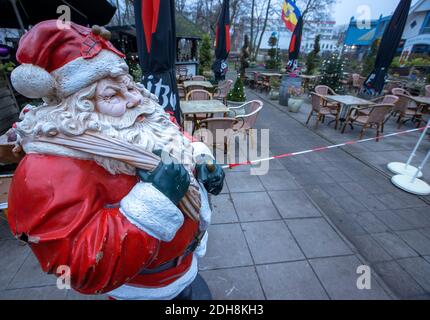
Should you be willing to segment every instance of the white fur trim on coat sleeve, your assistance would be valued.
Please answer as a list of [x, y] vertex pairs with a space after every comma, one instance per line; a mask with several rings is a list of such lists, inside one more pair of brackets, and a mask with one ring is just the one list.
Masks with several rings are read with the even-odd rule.
[[192, 142], [193, 152], [193, 159], [195, 163], [201, 163], [210, 160], [214, 160], [214, 157], [210, 149], [202, 142], [194, 142], [193, 144]]
[[140, 229], [153, 237], [166, 242], [172, 241], [177, 232], [184, 223], [184, 217], [181, 211], [163, 194], [150, 183], [139, 182], [120, 203], [120, 210], [131, 223]]

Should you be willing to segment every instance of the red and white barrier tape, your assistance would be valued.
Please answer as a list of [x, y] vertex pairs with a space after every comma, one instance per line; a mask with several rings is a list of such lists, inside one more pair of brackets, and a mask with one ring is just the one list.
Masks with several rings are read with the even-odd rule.
[[319, 152], [327, 150], [341, 147], [375, 140], [380, 139], [384, 139], [390, 137], [406, 134], [418, 131], [423, 131], [426, 127], [421, 128], [413, 129], [405, 131], [397, 132], [385, 135], [383, 135], [378, 138], [376, 137], [359, 140], [350, 141], [343, 143], [335, 145], [320, 147], [298, 152], [290, 153], [274, 156], [267, 158], [250, 161], [239, 163], [231, 164], [223, 166], [223, 169], [230, 169], [241, 166], [251, 165], [255, 165], [264, 162], [284, 158], [301, 155], [315, 152]]

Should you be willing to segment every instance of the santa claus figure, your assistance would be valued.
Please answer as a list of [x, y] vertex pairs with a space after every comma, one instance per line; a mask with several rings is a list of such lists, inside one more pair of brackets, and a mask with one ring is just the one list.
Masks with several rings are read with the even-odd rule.
[[21, 121], [13, 126], [18, 137], [17, 149], [22, 148], [26, 154], [16, 171], [9, 194], [9, 225], [17, 238], [28, 243], [46, 273], [58, 274], [59, 267], [70, 269], [71, 286], [80, 293], [89, 294], [106, 293], [114, 299], [173, 299], [192, 283], [198, 272], [197, 259], [205, 254], [210, 213], [207, 191], [217, 195], [222, 188], [224, 177], [221, 167], [215, 164], [210, 151], [204, 144], [188, 140], [157, 103], [156, 98], [134, 81], [130, 75], [122, 54], [108, 41], [109, 33], [99, 26], [91, 29], [74, 24], [68, 29], [59, 29], [56, 20], [42, 22], [35, 26], [21, 38], [17, 55], [20, 66], [12, 73], [12, 83], [19, 92], [30, 98], [42, 98], [44, 102], [41, 106], [28, 106], [22, 111]]

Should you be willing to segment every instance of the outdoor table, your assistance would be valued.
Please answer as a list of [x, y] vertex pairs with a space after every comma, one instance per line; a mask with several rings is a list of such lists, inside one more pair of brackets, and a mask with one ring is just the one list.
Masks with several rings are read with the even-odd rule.
[[265, 73], [260, 73], [260, 76], [264, 78], [263, 80], [263, 84], [262, 85], [264, 89], [270, 90], [271, 84], [271, 78], [282, 78], [283, 75], [279, 73], [263, 72]]
[[412, 99], [419, 104], [424, 105], [430, 105], [430, 97], [422, 96], [411, 96], [411, 100]]
[[340, 115], [340, 121], [344, 123], [347, 119], [346, 118], [349, 111], [351, 107], [368, 106], [376, 104], [374, 102], [348, 95], [328, 95], [323, 97], [328, 101], [335, 102], [341, 104], [342, 107]]
[[279, 73], [261, 73], [260, 75], [264, 77], [269, 77], [267, 78], [275, 77], [279, 77], [279, 78], [283, 76], [283, 74]]
[[223, 104], [221, 100], [193, 100], [189, 101], [180, 101], [180, 107], [184, 123], [187, 116], [193, 116], [193, 128], [197, 127], [197, 114], [210, 114], [221, 113], [226, 114], [229, 110], [227, 106]]
[[207, 89], [213, 89], [214, 86], [213, 86], [211, 82], [207, 81], [194, 81], [190, 80], [188, 81], [184, 81], [183, 86], [184, 84], [184, 88], [188, 91], [188, 87], [193, 86], [199, 86], [203, 87]]
[[[429, 109], [428, 107], [430, 106], [430, 97], [424, 96], [411, 96], [411, 99], [415, 101], [423, 110], [422, 111], [423, 113], [427, 113]], [[424, 107], [426, 107], [426, 109], [424, 112]]]

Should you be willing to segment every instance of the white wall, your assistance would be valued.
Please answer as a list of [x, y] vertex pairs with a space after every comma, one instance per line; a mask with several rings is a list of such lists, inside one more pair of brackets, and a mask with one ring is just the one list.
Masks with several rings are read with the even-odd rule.
[[[405, 39], [409, 39], [418, 36], [425, 19], [427, 13], [425, 12], [421, 12], [417, 13], [412, 13], [408, 18], [408, 20], [403, 34], [403, 38]], [[416, 24], [414, 28], [411, 27], [411, 24], [416, 20]]]

